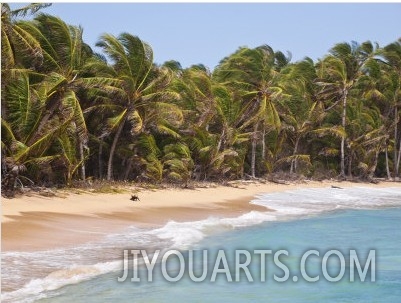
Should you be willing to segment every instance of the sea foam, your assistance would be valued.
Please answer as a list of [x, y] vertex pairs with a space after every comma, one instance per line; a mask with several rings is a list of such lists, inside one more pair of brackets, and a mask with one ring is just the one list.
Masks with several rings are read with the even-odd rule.
[[76, 284], [113, 271], [116, 271], [122, 268], [122, 261], [114, 261], [112, 262], [107, 262], [90, 265], [73, 265], [69, 267], [56, 270], [52, 272], [44, 278], [37, 278], [30, 281], [19, 290], [8, 292], [3, 292], [1, 296], [1, 302], [30, 303], [48, 297], [48, 293], [47, 292], [56, 290], [68, 285]]

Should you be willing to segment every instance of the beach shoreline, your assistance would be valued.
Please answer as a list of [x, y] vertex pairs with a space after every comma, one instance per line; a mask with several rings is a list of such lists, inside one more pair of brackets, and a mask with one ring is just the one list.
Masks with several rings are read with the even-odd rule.
[[171, 188], [152, 190], [143, 189], [136, 193], [140, 196], [140, 201], [130, 201], [130, 192], [109, 194], [102, 194], [86, 192], [80, 194], [71, 192], [58, 197], [45, 197], [37, 195], [23, 196], [12, 199], [2, 199], [2, 251], [36, 251], [72, 247], [89, 242], [98, 240], [113, 232], [118, 232], [130, 226], [134, 226], [142, 228], [152, 228], [161, 227], [171, 220], [181, 222], [202, 220], [212, 216], [217, 217], [236, 217], [252, 211], [273, 211], [262, 206], [249, 203], [259, 194], [306, 188], [316, 188], [336, 186], [341, 187], [361, 186], [374, 188], [387, 187], [401, 187], [401, 183], [391, 182], [382, 182], [375, 184], [329, 181], [303, 181], [289, 184], [280, 184], [269, 182], [238, 182], [229, 186], [217, 185], [192, 189], [183, 189]]

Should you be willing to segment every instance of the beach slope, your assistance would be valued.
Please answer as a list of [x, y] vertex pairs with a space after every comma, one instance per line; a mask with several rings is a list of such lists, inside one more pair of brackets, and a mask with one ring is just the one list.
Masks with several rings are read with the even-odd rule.
[[[37, 195], [26, 195], [12, 199], [2, 199], [2, 251], [31, 251], [73, 246], [98, 239], [112, 232], [117, 232], [129, 226], [148, 227], [162, 226], [171, 220], [178, 221], [191, 221], [204, 219], [211, 216], [222, 217], [235, 217], [251, 211], [267, 211], [264, 207], [249, 203], [257, 194], [305, 188], [329, 187], [334, 186], [345, 187], [361, 185], [357, 183], [326, 181], [322, 182], [312, 181], [294, 184], [285, 184], [250, 182], [240, 182], [234, 183], [230, 186], [210, 185], [193, 189], [185, 189], [169, 188], [153, 190], [142, 190], [134, 192], [139, 196], [140, 201], [132, 201], [130, 192], [115, 194], [102, 194], [72, 191], [53, 197], [45, 197]], [[375, 187], [392, 187], [400, 185], [392, 182], [382, 182], [378, 184], [362, 185]]]

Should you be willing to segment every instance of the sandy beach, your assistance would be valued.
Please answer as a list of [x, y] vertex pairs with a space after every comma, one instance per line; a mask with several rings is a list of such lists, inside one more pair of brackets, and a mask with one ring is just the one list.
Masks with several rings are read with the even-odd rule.
[[211, 186], [203, 188], [187, 189], [167, 189], [147, 190], [141, 189], [138, 193], [140, 201], [130, 201], [130, 192], [117, 194], [76, 193], [70, 192], [65, 194], [61, 197], [45, 197], [37, 195], [24, 196], [12, 199], [2, 199], [2, 251], [30, 251], [69, 247], [98, 239], [112, 232], [116, 232], [131, 225], [142, 227], [162, 226], [170, 220], [179, 221], [190, 221], [204, 219], [211, 216], [222, 217], [235, 217], [253, 210], [267, 211], [264, 207], [248, 203], [258, 194], [304, 188], [329, 187], [333, 185], [342, 187], [357, 186], [382, 187], [401, 187], [401, 183], [387, 182], [381, 182], [377, 184], [367, 184], [346, 182], [324, 181], [310, 181], [296, 184], [257, 183], [251, 182], [239, 182], [229, 186]]

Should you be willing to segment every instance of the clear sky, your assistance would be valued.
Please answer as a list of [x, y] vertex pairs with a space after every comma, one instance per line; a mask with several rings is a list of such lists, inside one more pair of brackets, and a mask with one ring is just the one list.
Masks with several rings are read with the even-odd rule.
[[401, 3], [225, 3], [192, 3], [56, 3], [42, 11], [59, 17], [69, 24], [82, 26], [84, 30], [84, 40], [97, 51], [101, 50], [93, 46], [103, 32], [117, 35], [125, 31], [138, 36], [152, 46], [156, 63], [162, 63], [168, 60], [178, 60], [183, 67], [201, 63], [213, 69], [220, 60], [234, 52], [240, 46], [255, 47], [266, 43], [276, 50], [292, 52], [292, 61], [302, 60], [306, 55], [315, 60], [324, 56], [333, 45], [340, 42], [350, 42], [354, 40], [360, 43], [369, 40], [383, 46], [397, 40], [401, 35]]

